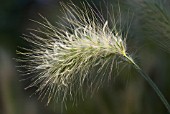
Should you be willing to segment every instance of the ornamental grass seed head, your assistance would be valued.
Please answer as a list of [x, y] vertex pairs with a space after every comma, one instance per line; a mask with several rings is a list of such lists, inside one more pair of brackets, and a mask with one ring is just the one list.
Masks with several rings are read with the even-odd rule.
[[160, 0], [143, 0], [145, 1], [141, 1], [139, 6], [141, 7], [140, 20], [142, 34], [141, 36], [145, 38], [147, 42], [155, 44], [161, 48], [161, 50], [166, 52], [170, 53], [170, 19], [170, 15], [168, 10], [168, 6], [167, 8], [165, 4], [168, 4], [169, 6], [168, 1], [165, 0], [164, 2]]
[[38, 87], [35, 93], [39, 93], [39, 98], [44, 99], [46, 96], [48, 99], [47, 104], [52, 100], [58, 102], [63, 102], [69, 99], [75, 102], [77, 98], [81, 97], [78, 95], [83, 95], [84, 90], [86, 90], [86, 93], [93, 92], [97, 90], [101, 86], [104, 84], [105, 80], [111, 79], [113, 75], [115, 69], [119, 73], [119, 65], [132, 65], [140, 75], [140, 76], [144, 78], [154, 90], [170, 113], [170, 107], [168, 102], [163, 95], [156, 85], [150, 78], [148, 75], [143, 72], [140, 68], [134, 61], [127, 52], [126, 41], [126, 37], [123, 36], [121, 30], [117, 30], [117, 22], [113, 17], [115, 16], [108, 12], [108, 16], [111, 17], [111, 20], [105, 19], [102, 13], [97, 9], [95, 5], [93, 7], [87, 3], [83, 3], [83, 8], [79, 8], [71, 2], [71, 3], [66, 5], [62, 3], [63, 8], [65, 17], [63, 17], [61, 22], [58, 22], [58, 26], [55, 26], [52, 24], [45, 18], [41, 16], [44, 20], [44, 22], [33, 21], [39, 24], [39, 29], [31, 29], [30, 35], [24, 35], [23, 38], [30, 44], [31, 48], [26, 48], [20, 47], [19, 51], [16, 53], [21, 56], [16, 59], [16, 60], [21, 63], [20, 67], [27, 70], [20, 71], [25, 75], [32, 79], [32, 83], [26, 88], [34, 87]]
[[[17, 51], [17, 53], [23, 56], [21, 59], [16, 59], [20, 62], [25, 65], [19, 66], [28, 69], [24, 73], [25, 75], [32, 74], [37, 75], [32, 78], [32, 83], [27, 87], [29, 88], [35, 86], [39, 88], [35, 91], [40, 94], [40, 98], [45, 99], [43, 98], [48, 97], [47, 105], [51, 100], [61, 101], [63, 102], [69, 98], [73, 101], [85, 88], [88, 92], [98, 89], [106, 79], [110, 79], [114, 68], [115, 67], [117, 71], [117, 65], [122, 62], [134, 63], [133, 59], [127, 54], [126, 42], [126, 38], [122, 34], [120, 30], [116, 30], [116, 21], [113, 19], [110, 24], [107, 19], [106, 21], [100, 11], [94, 6], [95, 10], [93, 10], [92, 6], [87, 3], [83, 3], [83, 8], [79, 8], [72, 3], [66, 5], [62, 4], [64, 11], [65, 17], [61, 19], [64, 20], [64, 23], [58, 23], [59, 27], [53, 25], [45, 18], [43, 16], [44, 22], [40, 22], [34, 21], [40, 25], [40, 29], [32, 29], [29, 35], [24, 35], [23, 38], [33, 47], [29, 49], [25, 48], [21, 48], [22, 51]], [[113, 28], [109, 28], [110, 25]]]

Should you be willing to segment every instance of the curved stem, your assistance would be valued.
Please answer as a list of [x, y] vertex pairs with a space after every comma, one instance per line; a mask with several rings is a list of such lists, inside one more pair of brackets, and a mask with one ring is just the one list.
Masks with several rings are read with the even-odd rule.
[[141, 69], [137, 69], [138, 71], [141, 75], [149, 84], [154, 90], [161, 100], [167, 109], [170, 114], [170, 106], [168, 102], [160, 90], [157, 86], [148, 75], [144, 73]]
[[126, 55], [125, 54], [125, 58], [132, 64], [133, 64], [133, 65], [135, 68], [140, 74], [149, 84], [154, 90], [161, 100], [167, 109], [170, 114], [170, 106], [168, 102], [162, 93], [157, 86], [147, 74], [143, 72], [139, 66], [132, 60], [132, 58]]

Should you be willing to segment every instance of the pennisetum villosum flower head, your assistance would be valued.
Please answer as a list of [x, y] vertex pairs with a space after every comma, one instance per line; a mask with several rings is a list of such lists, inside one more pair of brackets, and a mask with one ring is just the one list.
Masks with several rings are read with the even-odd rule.
[[170, 40], [169, 36], [170, 36], [168, 31], [170, 31], [170, 17], [168, 9], [165, 4], [168, 4], [168, 1], [164, 1], [164, 2], [160, 0], [145, 0], [141, 2], [139, 6], [141, 7], [141, 22], [140, 20], [142, 27], [141, 25], [142, 31], [143, 36], [147, 39], [147, 42], [150, 41], [157, 45], [157, 46], [161, 47], [163, 51], [170, 53]]
[[[85, 83], [91, 90], [95, 87], [93, 85], [98, 88], [103, 80], [109, 76], [106, 76], [108, 71], [106, 69], [110, 69], [109, 74], [111, 75], [114, 63], [118, 63], [117, 58], [122, 58], [123, 61], [127, 57], [126, 48], [126, 38], [123, 38], [120, 31], [118, 32], [115, 28], [117, 24], [113, 25], [114, 29], [110, 29], [108, 25], [109, 24], [107, 20], [105, 20], [99, 11], [95, 12], [88, 3], [81, 9], [72, 3], [67, 5], [62, 4], [65, 14], [64, 20], [66, 25], [59, 22], [60, 28], [52, 25], [49, 21], [43, 17], [42, 18], [46, 21], [43, 23], [35, 21], [37, 23], [44, 29], [42, 30], [38, 29], [33, 31], [35, 32], [33, 34], [31, 31], [30, 35], [24, 35], [24, 37], [34, 48], [30, 49], [21, 48], [28, 52], [22, 52], [18, 51], [18, 54], [24, 55], [24, 59], [20, 60], [29, 63], [29, 65], [24, 65], [28, 70], [28, 74], [37, 72], [37, 77], [33, 79], [33, 83], [28, 87], [38, 86], [37, 92], [40, 92], [40, 97], [43, 98], [48, 95], [48, 104], [51, 99], [55, 97], [59, 100], [65, 101], [68, 95], [72, 97], [80, 91]], [[95, 74], [90, 72], [94, 72], [95, 70]], [[73, 92], [74, 89], [77, 92]]]
[[[18, 57], [17, 61], [24, 63], [20, 67], [28, 69], [23, 73], [26, 75], [33, 74], [37, 76], [32, 78], [33, 83], [29, 85], [28, 88], [35, 86], [39, 88], [35, 91], [40, 94], [40, 98], [45, 99], [43, 98], [48, 97], [48, 101], [47, 104], [52, 100], [64, 102], [68, 99], [74, 100], [85, 88], [89, 92], [96, 90], [101, 86], [106, 79], [110, 79], [114, 68], [118, 70], [117, 64], [124, 62], [133, 65], [139, 72], [149, 83], [152, 86], [166, 106], [168, 107], [168, 103], [154, 83], [147, 77], [135, 63], [132, 59], [127, 52], [126, 43], [126, 38], [122, 35], [121, 31], [116, 29], [116, 21], [113, 19], [110, 24], [109, 21], [104, 19], [101, 12], [94, 6], [95, 10], [87, 3], [83, 3], [83, 8], [78, 7], [72, 3], [68, 4], [69, 5], [62, 4], [64, 11], [65, 17], [61, 19], [65, 21], [57, 24], [60, 26], [54, 26], [46, 18], [42, 17], [45, 21], [43, 22], [34, 21], [39, 24], [41, 28], [37, 29], [32, 29], [33, 32], [30, 32], [30, 35], [24, 35], [23, 38], [29, 42], [32, 47], [31, 49], [23, 48], [20, 49], [24, 51], [17, 51], [17, 53], [23, 56], [20, 60]], [[109, 16], [112, 17], [110, 14], [109, 12]]]

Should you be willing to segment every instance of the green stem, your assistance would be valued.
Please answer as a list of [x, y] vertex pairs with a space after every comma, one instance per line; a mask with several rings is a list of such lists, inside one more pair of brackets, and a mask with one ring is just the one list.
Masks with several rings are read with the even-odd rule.
[[133, 63], [133, 65], [135, 68], [140, 74], [149, 84], [154, 90], [161, 100], [167, 109], [170, 114], [170, 106], [168, 102], [162, 93], [157, 86], [147, 74], [143, 72], [139, 66], [133, 61], [131, 57], [127, 56], [125, 56], [132, 65]]
[[144, 73], [141, 69], [137, 69], [138, 71], [141, 75], [149, 84], [154, 90], [161, 100], [167, 109], [170, 114], [170, 106], [168, 102], [160, 90], [157, 86], [148, 75]]

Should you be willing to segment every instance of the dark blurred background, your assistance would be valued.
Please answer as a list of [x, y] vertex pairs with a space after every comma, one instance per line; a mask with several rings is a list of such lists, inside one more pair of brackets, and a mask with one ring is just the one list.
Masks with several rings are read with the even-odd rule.
[[[72, 106], [72, 104], [68, 102], [66, 110], [58, 104], [46, 106], [46, 103], [37, 99], [37, 95], [30, 96], [35, 92], [34, 88], [26, 90], [24, 88], [28, 86], [30, 82], [28, 81], [20, 81], [22, 78], [17, 71], [16, 67], [18, 63], [15, 62], [17, 46], [26, 46], [30, 45], [21, 38], [22, 34], [27, 34], [27, 28], [36, 28], [35, 24], [28, 19], [41, 20], [39, 14], [40, 14], [47, 18], [50, 22], [55, 23], [62, 14], [60, 13], [61, 8], [59, 4], [60, 0], [2, 0], [0, 6], [0, 114], [168, 114], [163, 104], [153, 90], [144, 79], [140, 78], [139, 74], [130, 74], [130, 75], [123, 73], [118, 77], [114, 83], [101, 89], [92, 97], [78, 102], [76, 106]], [[170, 18], [169, 14], [170, 10], [170, 4], [168, 0], [146, 0], [148, 1], [140, 0], [106, 0], [105, 8], [107, 9], [108, 5], [112, 4], [114, 7], [114, 12], [121, 13], [122, 23], [130, 25], [130, 29], [128, 33], [128, 46], [130, 51], [136, 53], [136, 57], [138, 62], [142, 68], [153, 80], [156, 83], [167, 99], [170, 103]], [[98, 8], [103, 0], [85, 0], [95, 4]], [[79, 5], [84, 0], [72, 0], [75, 4]], [[68, 0], [63, 0], [64, 4], [70, 1]], [[119, 12], [119, 5], [121, 10]]]

